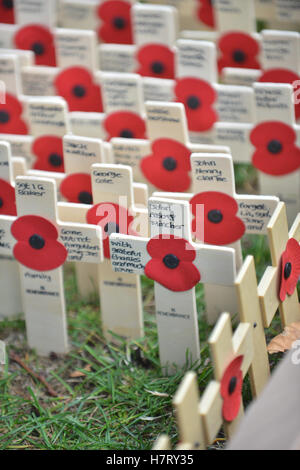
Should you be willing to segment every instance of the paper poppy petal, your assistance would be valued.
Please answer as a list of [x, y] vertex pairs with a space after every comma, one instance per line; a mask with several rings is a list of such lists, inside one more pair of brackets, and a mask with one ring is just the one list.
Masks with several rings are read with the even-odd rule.
[[6, 92], [5, 97], [5, 104], [0, 104], [0, 133], [7, 134], [25, 135], [28, 134], [28, 130], [26, 124], [21, 118], [21, 116], [23, 109], [22, 105], [18, 99], [12, 95]]
[[94, 83], [92, 73], [84, 67], [69, 67], [58, 74], [55, 79], [54, 83], [57, 93], [65, 99], [68, 103], [69, 111], [98, 112], [103, 112], [103, 107], [100, 86]]
[[[300, 78], [295, 72], [285, 69], [278, 68], [274, 69], [270, 69], [264, 72], [259, 79], [259, 82], [280, 83], [287, 83], [293, 85], [295, 92], [293, 92], [299, 96]], [[296, 119], [300, 119], [300, 102], [295, 104], [295, 113]], [[296, 82], [298, 86], [294, 86]]]
[[[16, 259], [23, 265], [31, 269], [39, 271], [47, 271], [55, 269], [61, 266], [67, 258], [68, 253], [64, 245], [57, 240], [58, 236], [58, 232], [55, 226], [48, 220], [38, 216], [27, 215], [19, 218], [12, 224], [11, 231], [12, 235], [16, 238], [17, 242], [14, 247], [13, 252]], [[38, 249], [33, 247], [30, 242], [33, 236], [40, 236], [44, 245]]]
[[51, 222], [41, 216], [27, 215], [18, 218], [12, 225], [11, 230], [12, 235], [19, 241], [27, 241], [33, 233], [37, 233], [44, 238], [55, 240], [58, 238], [58, 232], [55, 226]]
[[196, 256], [196, 251], [190, 243], [184, 239], [176, 237], [172, 235], [168, 235], [164, 238], [161, 234], [160, 236], [151, 238], [147, 245], [147, 250], [149, 254], [152, 258], [159, 258], [163, 259], [167, 254], [171, 253], [175, 255], [182, 260], [187, 262], [191, 262], [195, 260]]
[[[293, 128], [284, 123], [276, 121], [271, 121], [259, 124], [253, 129], [250, 135], [250, 141], [256, 148], [252, 156], [252, 164], [258, 169], [266, 174], [275, 175], [285, 175], [297, 170], [300, 166], [300, 149], [295, 146], [296, 134]], [[275, 150], [271, 151], [269, 147], [275, 144]]]
[[109, 114], [105, 119], [103, 125], [109, 135], [109, 139], [116, 137], [127, 137], [137, 139], [146, 139], [146, 126], [144, 121], [137, 113], [126, 111], [117, 111]]
[[[259, 46], [256, 40], [247, 33], [239, 32], [231, 32], [229, 31], [221, 36], [218, 42], [218, 47], [221, 52], [221, 55], [218, 61], [218, 67], [220, 72], [225, 67], [235, 67], [242, 68], [259, 69], [260, 65], [257, 59], [257, 56], [259, 52]], [[237, 61], [236, 55], [240, 57]]]
[[137, 58], [139, 65], [139, 67], [136, 73], [137, 73], [143, 76], [154, 77], [158, 78], [173, 79], [175, 76], [175, 60], [174, 53], [169, 47], [159, 44], [147, 44], [139, 49], [137, 54]]
[[3, 179], [0, 178], [0, 215], [9, 215], [13, 216], [17, 215], [16, 206], [15, 194], [15, 190], [13, 186], [11, 186], [8, 182]]
[[[185, 107], [188, 122], [188, 126], [191, 131], [204, 131], [209, 130], [218, 119], [217, 113], [211, 106], [216, 101], [217, 95], [213, 87], [207, 82], [203, 80], [195, 78], [188, 77], [177, 80], [175, 90], [176, 100], [183, 103]], [[189, 105], [190, 100], [192, 100], [193, 106]]]
[[[292, 238], [288, 240], [285, 251], [282, 255], [281, 262], [281, 276], [279, 296], [280, 300], [284, 301], [286, 297], [286, 294], [291, 295], [293, 294], [296, 288], [300, 275], [300, 247], [299, 243], [296, 239]], [[287, 275], [285, 275], [286, 271], [285, 272], [287, 263], [291, 266], [287, 266], [287, 268], [290, 268]]]
[[98, 15], [102, 21], [102, 24], [98, 31], [99, 38], [102, 42], [122, 44], [132, 44], [133, 40], [131, 14], [131, 3], [119, 0], [111, 0], [102, 2], [98, 9]]
[[[89, 193], [91, 200], [87, 203], [92, 203], [92, 188], [91, 177], [89, 174], [81, 173], [71, 174], [66, 176], [61, 183], [60, 188], [60, 192], [68, 202], [77, 203], [86, 203], [81, 195], [84, 193]], [[86, 200], [90, 199], [87, 196]]]
[[13, 1], [7, 2], [6, 2], [2, 0], [0, 2], [0, 23], [9, 24], [13, 24], [15, 23], [14, 6]]
[[224, 373], [221, 382], [220, 393], [223, 399], [223, 404], [222, 411], [223, 417], [226, 421], [231, 422], [236, 418], [239, 412], [241, 404], [242, 397], [241, 396], [243, 381], [243, 377], [241, 367], [243, 360], [243, 356], [238, 356], [229, 364]]
[[157, 188], [164, 191], [175, 192], [183, 192], [188, 190], [191, 185], [191, 179], [187, 171], [178, 169], [171, 171], [165, 169], [162, 164], [162, 160], [157, 159], [153, 156], [149, 156], [142, 159], [140, 164], [141, 170], [146, 179]]
[[33, 168], [44, 171], [60, 172], [64, 172], [63, 145], [62, 138], [57, 136], [47, 135], [48, 136], [43, 136], [36, 139], [35, 140], [32, 147], [32, 151], [36, 158]]
[[44, 26], [40, 25], [33, 24], [31, 25], [27, 25], [19, 29], [15, 35], [14, 40], [16, 48], [26, 50], [32, 50], [35, 54], [35, 61], [36, 65], [56, 66], [55, 50], [54, 43], [54, 39], [52, 34], [50, 30]]
[[145, 273], [147, 277], [157, 282], [172, 291], [179, 292], [187, 291], [191, 289], [197, 285], [200, 281], [201, 277], [199, 272], [197, 268], [191, 263], [180, 261], [180, 267], [173, 270], [168, 269], [161, 260], [155, 259], [151, 259], [145, 267]]
[[250, 141], [255, 147], [266, 146], [271, 140], [275, 139], [279, 140], [284, 144], [290, 144], [294, 143], [296, 139], [296, 135], [294, 130], [288, 125], [282, 122], [278, 121], [268, 121], [257, 125], [252, 131], [250, 135]]
[[[238, 240], [244, 235], [246, 228], [244, 222], [238, 217], [236, 215], [238, 211], [238, 204], [232, 197], [224, 193], [211, 191], [197, 194], [189, 201], [194, 218], [192, 222], [192, 231], [196, 234], [196, 238], [202, 241], [203, 228], [204, 228], [204, 242], [209, 244], [218, 245], [227, 245]], [[204, 205], [204, 221], [196, 219], [198, 205]], [[215, 214], [218, 218], [213, 218]]]
[[200, 21], [204, 24], [213, 28], [215, 26], [214, 13], [214, 9], [211, 0], [198, 0], [198, 3], [200, 3], [199, 8], [198, 6], [197, 14]]

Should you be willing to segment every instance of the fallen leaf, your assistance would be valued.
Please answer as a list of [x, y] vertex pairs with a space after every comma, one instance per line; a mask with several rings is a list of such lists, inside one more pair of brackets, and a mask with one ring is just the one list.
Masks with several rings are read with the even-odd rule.
[[[87, 374], [82, 371], [77, 370], [75, 371], [71, 373], [70, 372], [70, 377], [72, 378], [76, 378], [86, 376], [86, 375]], [[85, 372], [90, 372], [91, 370], [91, 365], [89, 364], [85, 366], [83, 370], [87, 371]]]
[[283, 352], [291, 349], [294, 342], [300, 338], [300, 322], [294, 322], [289, 325], [285, 327], [283, 332], [272, 339], [267, 348], [269, 354], [271, 354], [279, 352]]
[[169, 397], [170, 395], [166, 393], [156, 391], [152, 391], [147, 389], [145, 389], [146, 392], [151, 394], [155, 396], [164, 397]]

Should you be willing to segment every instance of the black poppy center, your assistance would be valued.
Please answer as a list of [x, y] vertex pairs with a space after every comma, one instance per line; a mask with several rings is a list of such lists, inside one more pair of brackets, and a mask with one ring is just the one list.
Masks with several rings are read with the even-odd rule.
[[233, 53], [233, 58], [235, 62], [240, 63], [244, 62], [246, 58], [246, 56], [245, 52], [239, 49], [235, 49]]
[[180, 262], [180, 261], [176, 255], [172, 254], [168, 254], [163, 258], [163, 262], [167, 268], [172, 269], [173, 269], [177, 268]]
[[163, 166], [167, 171], [171, 171], [175, 170], [177, 166], [177, 162], [175, 158], [171, 156], [167, 156], [169, 157], [164, 158], [163, 162]]
[[126, 20], [122, 17], [121, 17], [118, 16], [113, 18], [113, 25], [114, 25], [116, 29], [124, 29], [124, 28], [126, 24]]
[[237, 385], [237, 379], [234, 375], [230, 380], [228, 388], [228, 392], [230, 396], [235, 390]]
[[93, 201], [91, 192], [86, 191], [82, 191], [78, 194], [78, 198], [79, 202], [83, 204], [87, 204], [91, 205]]
[[58, 167], [62, 165], [62, 160], [63, 162], [61, 155], [60, 155], [56, 153], [51, 153], [49, 156], [48, 160], [50, 164], [54, 167]]
[[40, 56], [40, 55], [44, 54], [45, 49], [43, 44], [39, 42], [35, 42], [37, 43], [33, 43], [31, 48], [32, 50], [35, 54], [36, 55]]
[[75, 85], [72, 90], [74, 95], [78, 98], [81, 98], [85, 96], [86, 94], [86, 88], [81, 85]]
[[287, 279], [290, 277], [292, 270], [292, 264], [289, 262], [287, 262], [284, 267], [284, 278]]
[[187, 106], [191, 109], [197, 109], [201, 106], [201, 102], [199, 98], [197, 96], [193, 95], [192, 95], [187, 98]]
[[2, 208], [4, 204], [3, 200], [4, 199], [0, 198], [0, 208]]
[[29, 243], [31, 247], [37, 250], [38, 250], [42, 249], [45, 245], [45, 241], [43, 237], [37, 234], [33, 234], [29, 239]]
[[13, 7], [13, 0], [3, 0], [2, 3], [4, 8], [8, 9], [12, 9]]
[[154, 61], [153, 63], [152, 61], [151, 68], [152, 72], [156, 74], [162, 74], [164, 70], [164, 64], [160, 61]]
[[119, 233], [120, 229], [118, 224], [114, 222], [108, 222], [105, 226], [103, 231], [109, 235], [111, 235], [113, 233]]
[[129, 129], [123, 129], [120, 133], [120, 137], [127, 138], [133, 138], [134, 136], [133, 132]]
[[221, 222], [223, 219], [223, 215], [221, 211], [216, 209], [214, 210], [209, 211], [207, 216], [209, 221], [216, 224]]
[[0, 123], [4, 124], [6, 123], [10, 120], [10, 116], [8, 112], [4, 110], [0, 110]]
[[273, 154], [277, 154], [277, 153], [281, 152], [282, 148], [282, 145], [280, 141], [275, 139], [274, 139], [270, 141], [267, 146], [268, 151]]

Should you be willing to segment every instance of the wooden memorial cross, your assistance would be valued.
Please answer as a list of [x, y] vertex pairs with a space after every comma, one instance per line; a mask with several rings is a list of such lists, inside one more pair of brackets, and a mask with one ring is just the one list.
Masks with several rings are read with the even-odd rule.
[[130, 140], [133, 139], [145, 138], [146, 134], [144, 100], [142, 84], [142, 78], [136, 74], [104, 72], [97, 72], [96, 77], [101, 85], [104, 112], [106, 113], [102, 126], [107, 136], [107, 140], [117, 137], [125, 138]]
[[216, 122], [253, 122], [254, 118], [254, 95], [252, 87], [219, 84], [218, 82], [216, 45], [208, 41], [199, 41], [184, 39], [179, 39], [177, 42], [176, 81], [174, 87], [175, 100], [183, 103], [185, 107], [189, 130], [189, 135], [192, 142], [205, 143], [210, 140], [210, 134]]
[[[92, 194], [91, 168], [94, 163], [102, 163], [106, 161], [103, 143], [100, 139], [81, 137], [68, 134], [63, 137], [63, 150], [64, 168], [65, 174], [59, 187], [60, 193], [64, 201], [84, 205], [91, 205], [93, 201]], [[97, 290], [97, 278], [98, 268], [97, 264], [85, 263], [75, 263], [77, 286], [81, 296], [85, 297]], [[64, 219], [66, 211], [66, 204], [58, 205], [59, 217], [63, 220], [68, 220], [74, 222], [84, 223], [85, 219], [80, 216], [73, 219]], [[85, 209], [78, 208], [79, 214]]]
[[68, 348], [62, 266], [65, 261], [87, 262], [98, 263], [102, 261], [101, 236], [101, 229], [85, 224], [63, 223], [58, 220], [57, 213], [57, 199], [55, 183], [52, 179], [22, 176], [17, 178], [15, 183], [17, 212], [18, 216], [0, 216], [0, 228], [2, 235], [2, 245], [0, 249], [0, 255], [9, 256], [14, 255], [20, 265], [22, 296], [29, 347], [36, 349], [39, 355], [47, 355], [52, 351], [58, 353], [66, 353]]
[[[148, 233], [148, 226], [147, 207], [135, 203], [135, 193], [139, 194], [144, 188], [144, 198], [146, 202], [146, 187], [137, 187], [137, 192], [133, 181], [131, 168], [123, 165], [101, 164], [93, 164], [91, 169], [92, 183], [93, 206], [89, 205], [69, 203], [59, 204], [59, 213], [62, 220], [82, 222], [87, 222], [91, 224], [98, 224], [102, 231], [103, 236], [105, 260], [98, 267], [98, 273], [93, 273], [90, 280], [86, 279], [85, 282], [97, 285], [99, 289], [101, 308], [102, 328], [107, 339], [116, 341], [116, 337], [112, 334], [118, 335], [126, 339], [135, 339], [143, 336], [143, 327], [141, 293], [140, 280], [138, 276], [134, 276], [124, 273], [115, 273], [111, 268], [108, 236], [115, 230], [127, 233], [139, 233], [145, 237]], [[91, 285], [84, 289], [91, 289]]]
[[146, 120], [148, 140], [142, 139], [136, 139], [132, 140], [119, 138], [112, 138], [111, 143], [115, 163], [128, 164], [133, 168], [134, 180], [140, 182], [148, 184], [150, 194], [154, 191], [159, 189], [164, 191], [181, 192], [188, 191], [191, 185], [189, 156], [193, 152], [229, 153], [230, 149], [225, 146], [193, 144], [189, 143], [186, 117], [183, 103], [153, 102], [148, 101], [145, 105], [146, 111]]
[[6, 352], [5, 343], [2, 341], [0, 341], [0, 373], [2, 373], [6, 362]]
[[[243, 414], [243, 405], [241, 397], [243, 376], [244, 378], [253, 359], [252, 331], [250, 323], [240, 323], [233, 336], [229, 313], [223, 313], [210, 336], [209, 341], [213, 363], [215, 379], [208, 384], [200, 401], [196, 373], [191, 371], [185, 375], [173, 399], [173, 404], [176, 411], [180, 440], [179, 448], [183, 448], [203, 450], [213, 443], [222, 425], [228, 438], [232, 436]], [[158, 450], [163, 448], [159, 446], [169, 444], [167, 437], [163, 436], [156, 443], [154, 448]]]
[[[290, 223], [293, 221], [300, 209], [300, 149], [298, 145], [300, 133], [300, 126], [295, 124], [295, 110], [293, 96], [294, 88], [288, 84], [255, 83], [253, 86], [255, 94], [256, 114], [256, 125], [251, 134], [250, 138], [252, 145], [256, 145], [255, 152], [252, 156], [252, 161], [254, 165], [258, 170], [260, 191], [264, 194], [276, 194], [280, 199], [286, 203], [288, 218]], [[271, 152], [269, 166], [265, 155], [261, 146], [261, 139], [265, 140], [269, 137], [268, 132], [271, 140], [267, 143], [269, 152]]]
[[[0, 275], [1, 279], [0, 286], [0, 296], [1, 300], [0, 311], [0, 317], [5, 318], [10, 318], [14, 317], [22, 312], [22, 306], [19, 269], [18, 264], [11, 256], [0, 256]], [[13, 182], [13, 175], [12, 160], [10, 146], [7, 142], [0, 141], [0, 214], [13, 216], [16, 215], [15, 192]], [[2, 246], [4, 233], [1, 230], [0, 235], [0, 246]]]
[[[269, 327], [278, 308], [280, 312], [281, 322], [283, 327], [300, 320], [300, 306], [296, 286], [299, 275], [299, 249], [296, 248], [300, 241], [300, 216], [298, 215], [289, 232], [285, 204], [280, 202], [267, 227], [271, 252], [272, 266], [267, 268], [259, 284], [258, 289], [263, 317], [265, 327]], [[290, 285], [286, 284], [292, 282]]]
[[[214, 154], [194, 153], [190, 156], [192, 171], [192, 185], [194, 194], [164, 193], [154, 192], [154, 196], [168, 198], [183, 198], [189, 201], [192, 217], [192, 232], [197, 242], [234, 247], [236, 254], [237, 271], [241, 268], [243, 262], [241, 246], [241, 239], [244, 233], [261, 234], [267, 234], [267, 225], [279, 201], [278, 197], [270, 196], [242, 195], [236, 193], [235, 187], [233, 161], [230, 155], [218, 153]], [[207, 319], [210, 324], [214, 323], [222, 311], [226, 310], [234, 314], [238, 311], [235, 292], [232, 286], [218, 286], [206, 284], [204, 287], [205, 293]], [[204, 219], [202, 208], [204, 204]]]
[[175, 49], [174, 47], [178, 32], [178, 12], [174, 7], [163, 5], [147, 5], [139, 3], [135, 3], [131, 9], [134, 43], [137, 45], [136, 58], [138, 64], [137, 71], [142, 76], [167, 79], [174, 79]]
[[299, 193], [300, 189], [299, 180], [299, 148], [297, 144], [299, 137], [300, 127], [295, 124], [295, 115], [294, 104], [292, 100], [293, 89], [292, 85], [273, 83], [254, 83], [254, 87], [256, 124], [235, 122], [231, 123], [224, 122], [216, 123], [211, 133], [212, 143], [230, 146], [234, 162], [247, 163], [252, 163], [259, 172], [260, 191], [265, 194], [275, 194], [287, 204], [288, 216], [290, 222], [294, 219], [299, 209]]
[[[226, 447], [227, 450], [300, 450], [300, 438], [299, 429], [300, 411], [299, 402], [300, 384], [298, 371], [299, 369], [299, 348], [289, 352], [280, 361], [272, 375], [263, 393], [247, 410], [239, 428]], [[284, 432], [280, 432], [283, 428]]]
[[235, 281], [236, 271], [234, 250], [230, 248], [224, 248], [195, 244], [191, 241], [190, 218], [188, 203], [184, 201], [177, 201], [158, 198], [149, 198], [149, 215], [151, 239], [118, 234], [112, 234], [110, 238], [111, 260], [113, 269], [117, 272], [131, 274], [145, 274], [155, 281], [155, 297], [160, 356], [161, 364], [169, 373], [191, 361], [193, 363], [200, 358], [197, 315], [195, 300], [195, 287], [200, 280], [204, 283], [214, 282], [220, 285], [232, 285]]

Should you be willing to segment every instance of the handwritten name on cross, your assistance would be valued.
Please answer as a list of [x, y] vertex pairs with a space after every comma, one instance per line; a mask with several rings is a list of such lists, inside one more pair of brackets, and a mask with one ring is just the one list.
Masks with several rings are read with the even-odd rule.
[[23, 304], [29, 346], [36, 349], [39, 355], [47, 355], [52, 351], [59, 353], [66, 353], [68, 348], [62, 266], [65, 260], [69, 261], [98, 263], [102, 261], [101, 238], [101, 231], [98, 227], [94, 227], [86, 224], [64, 223], [57, 219], [57, 201], [55, 181], [50, 179], [24, 176], [17, 178], [15, 183], [17, 212], [18, 216], [0, 216], [0, 231], [2, 235], [0, 254], [6, 256], [15, 255], [20, 264]]
[[140, 278], [137, 276], [131, 276], [125, 273], [115, 273], [111, 267], [108, 240], [109, 235], [115, 231], [137, 231], [143, 235], [148, 234], [148, 224], [147, 209], [144, 205], [136, 204], [135, 195], [138, 194], [146, 200], [146, 187], [134, 186], [131, 168], [123, 165], [103, 164], [93, 164], [91, 170], [93, 205], [69, 203], [59, 203], [59, 213], [62, 220], [94, 223], [100, 225], [105, 245], [104, 255], [105, 259], [98, 267], [98, 271], [92, 279], [99, 290], [101, 307], [102, 328], [107, 339], [117, 341], [111, 332], [127, 339], [135, 339], [143, 336], [143, 328]]
[[[130, 274], [144, 274], [155, 280], [155, 296], [160, 355], [161, 364], [172, 372], [176, 366], [182, 367], [186, 363], [187, 351], [189, 360], [196, 361], [200, 356], [197, 315], [195, 301], [195, 286], [200, 280], [204, 283], [214, 282], [221, 285], [233, 285], [236, 276], [235, 253], [233, 249], [194, 244], [191, 239], [190, 222], [190, 215], [188, 205], [185, 201], [175, 201], [156, 198], [149, 198], [149, 215], [151, 239], [114, 234], [110, 238], [112, 268], [117, 272], [124, 272]], [[182, 239], [177, 242], [176, 237]]]

